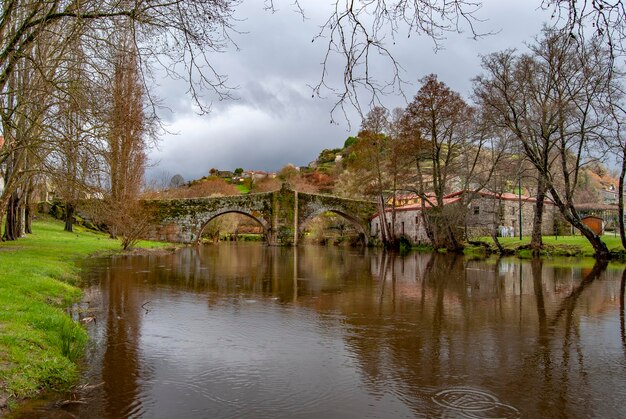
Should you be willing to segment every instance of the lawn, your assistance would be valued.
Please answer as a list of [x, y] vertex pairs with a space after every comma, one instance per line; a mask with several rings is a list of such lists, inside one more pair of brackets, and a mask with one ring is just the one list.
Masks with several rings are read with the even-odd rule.
[[[81, 297], [81, 290], [75, 286], [78, 278], [77, 260], [99, 252], [116, 252], [120, 250], [120, 241], [107, 238], [105, 234], [93, 232], [77, 227], [74, 233], [63, 232], [63, 223], [53, 220], [40, 220], [33, 223], [33, 234], [17, 241], [0, 243], [0, 417], [3, 405], [20, 398], [33, 396], [42, 389], [63, 389], [74, 383], [78, 373], [76, 362], [82, 354], [87, 335], [82, 326], [72, 321], [65, 310]], [[141, 247], [163, 247], [163, 243], [141, 242]]]
[[[546, 255], [563, 256], [586, 256], [593, 257], [594, 251], [587, 239], [582, 236], [579, 235], [575, 236], [543, 236], [544, 252]], [[518, 237], [513, 238], [507, 237], [502, 237], [498, 239], [505, 248], [520, 253], [521, 256], [525, 256], [528, 251], [519, 249], [521, 247], [528, 246], [530, 242], [530, 237], [523, 237], [521, 241]], [[611, 252], [618, 253], [623, 252], [619, 236], [611, 234], [607, 234], [601, 237]], [[487, 243], [495, 249], [495, 245], [490, 237], [483, 237], [478, 240]]]
[[248, 194], [250, 191], [249, 187], [247, 185], [243, 184], [237, 184], [235, 186], [241, 194]]

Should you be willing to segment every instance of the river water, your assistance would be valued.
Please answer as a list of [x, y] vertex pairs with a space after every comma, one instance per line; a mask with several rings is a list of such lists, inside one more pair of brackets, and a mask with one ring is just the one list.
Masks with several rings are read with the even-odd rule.
[[385, 254], [379, 251], [323, 247], [277, 248], [254, 244], [223, 244], [181, 250], [167, 255], [125, 256], [90, 260], [85, 275], [88, 315], [97, 319], [87, 325], [92, 338], [80, 390], [51, 403], [29, 405], [16, 416], [62, 417], [337, 418], [463, 417], [472, 418], [543, 417], [626, 417], [626, 336], [624, 328], [624, 268], [573, 260], [523, 261], [516, 259], [472, 260], [457, 256], [414, 253], [404, 256]]

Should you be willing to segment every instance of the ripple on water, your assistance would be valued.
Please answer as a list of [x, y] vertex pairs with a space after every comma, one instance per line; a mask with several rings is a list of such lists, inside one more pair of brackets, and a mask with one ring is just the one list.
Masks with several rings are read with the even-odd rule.
[[464, 416], [470, 418], [520, 418], [520, 412], [514, 407], [503, 403], [495, 396], [484, 391], [468, 388], [449, 388], [441, 391], [432, 396], [432, 400], [437, 404], [443, 407], [460, 413]]

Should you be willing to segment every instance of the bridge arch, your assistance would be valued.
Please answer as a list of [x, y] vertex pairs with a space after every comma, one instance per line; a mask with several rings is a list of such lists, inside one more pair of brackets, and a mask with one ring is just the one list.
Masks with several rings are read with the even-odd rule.
[[349, 199], [326, 195], [295, 192], [284, 185], [277, 191], [231, 196], [178, 199], [159, 199], [142, 201], [144, 205], [154, 214], [154, 220], [147, 237], [158, 240], [186, 243], [198, 243], [202, 232], [207, 223], [216, 217], [229, 213], [243, 214], [257, 221], [262, 227], [270, 245], [296, 245], [303, 226], [313, 218], [325, 212], [333, 212], [344, 218], [356, 227], [367, 245], [369, 237], [369, 221], [377, 209], [374, 202]]
[[327, 212], [331, 212], [340, 216], [349, 221], [352, 225], [356, 227], [359, 232], [360, 237], [362, 238], [366, 247], [368, 244], [368, 238], [369, 226], [363, 224], [362, 220], [355, 216], [341, 209], [329, 207], [323, 207], [317, 209], [309, 214], [303, 219], [299, 221], [298, 230], [298, 235], [301, 235], [304, 229], [309, 222], [315, 218], [322, 215]]
[[223, 215], [235, 213], [246, 216], [252, 219], [262, 226], [264, 234], [268, 236], [272, 225], [260, 215], [256, 215], [251, 212], [246, 211], [239, 208], [224, 208], [212, 212], [203, 214], [193, 241], [196, 244], [200, 242], [204, 230], [208, 223], [217, 218]]

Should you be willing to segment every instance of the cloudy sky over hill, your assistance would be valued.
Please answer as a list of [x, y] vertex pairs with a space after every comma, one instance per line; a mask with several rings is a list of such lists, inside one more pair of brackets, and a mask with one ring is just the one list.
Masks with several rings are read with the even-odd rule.
[[[162, 136], [158, 147], [149, 152], [152, 166], [148, 171], [148, 178], [166, 178], [178, 173], [188, 180], [206, 175], [211, 167], [228, 170], [238, 167], [263, 170], [277, 170], [288, 163], [304, 165], [315, 159], [322, 149], [340, 147], [348, 136], [357, 134], [361, 119], [354, 110], [349, 112], [349, 122], [339, 114], [335, 115], [336, 124], [330, 123], [334, 99], [329, 91], [326, 98], [312, 97], [311, 86], [320, 80], [322, 59], [327, 48], [324, 39], [311, 42], [329, 12], [326, 1], [313, 0], [303, 1], [307, 17], [305, 21], [291, 10], [290, 1], [277, 2], [282, 9], [275, 13], [263, 10], [263, 2], [248, 1], [238, 8], [236, 28], [242, 33], [232, 35], [239, 49], [232, 48], [214, 56], [213, 63], [220, 73], [228, 75], [229, 84], [238, 87], [234, 93], [236, 100], [214, 101], [209, 115], [198, 115], [189, 96], [185, 95], [187, 88], [183, 82], [162, 80], [155, 91], [170, 110], [160, 112], [169, 132]], [[413, 84], [405, 87], [405, 92], [410, 101], [419, 88], [417, 80], [430, 73], [436, 73], [440, 79], [469, 99], [471, 92], [471, 78], [480, 73], [480, 55], [508, 48], [524, 49], [524, 42], [530, 42], [551, 16], [539, 8], [539, 0], [486, 0], [477, 16], [485, 20], [478, 25], [479, 31], [496, 33], [478, 40], [471, 39], [468, 33], [448, 35], [441, 50], [435, 53], [432, 40], [425, 36], [397, 39], [391, 50], [403, 67], [402, 77]], [[406, 102], [399, 94], [382, 99], [387, 107], [405, 106]], [[375, 69], [382, 75], [388, 63], [380, 61]], [[341, 74], [330, 73], [331, 80]], [[335, 71], [343, 70], [339, 64]]]

